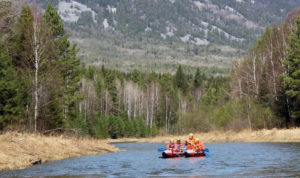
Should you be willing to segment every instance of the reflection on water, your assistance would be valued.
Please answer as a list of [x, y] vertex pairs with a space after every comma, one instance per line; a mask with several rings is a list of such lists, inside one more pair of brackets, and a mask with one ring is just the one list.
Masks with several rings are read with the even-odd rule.
[[278, 177], [285, 176], [300, 177], [300, 143], [216, 143], [206, 144], [214, 156], [207, 158], [184, 158], [164, 159], [158, 158], [162, 155], [155, 150], [165, 145], [157, 143], [119, 143], [115, 145], [128, 151], [123, 152], [113, 153], [98, 155], [87, 156], [51, 162], [21, 170], [7, 171], [0, 172], [0, 177], [41, 177], [45, 176], [56, 177], [131, 177], [158, 176], [228, 176], [237, 176], [241, 177], [248, 176], [253, 177], [257, 176], [264, 177], [274, 176]]

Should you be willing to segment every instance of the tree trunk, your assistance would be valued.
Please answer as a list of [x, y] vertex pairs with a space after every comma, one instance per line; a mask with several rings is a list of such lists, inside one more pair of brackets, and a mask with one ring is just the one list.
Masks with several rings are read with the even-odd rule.
[[107, 110], [108, 106], [108, 91], [105, 91], [105, 112], [104, 110], [105, 114], [106, 117], [108, 113], [107, 112], [108, 108]]
[[35, 71], [34, 92], [35, 103], [34, 112], [34, 129], [35, 133], [37, 131], [37, 127], [38, 111], [39, 98], [38, 93], [38, 80], [39, 64], [39, 60], [38, 51], [39, 45], [37, 41], [37, 28], [35, 24], [34, 27], [33, 41], [34, 45], [34, 55]]
[[252, 131], [252, 127], [251, 122], [250, 113], [251, 105], [249, 100], [248, 103], [248, 110], [247, 114], [248, 120], [250, 131]]
[[255, 57], [252, 57], [253, 72], [253, 77], [255, 88], [255, 93], [256, 97], [255, 95], [256, 98], [258, 95], [258, 89], [259, 91], [258, 86], [256, 75], [256, 63], [255, 59], [256, 61]]
[[167, 108], [168, 104], [167, 95], [165, 95], [166, 102], [164, 103], [166, 103], [165, 108], [166, 109], [165, 112], [166, 126], [166, 131], [168, 134], [168, 106]]

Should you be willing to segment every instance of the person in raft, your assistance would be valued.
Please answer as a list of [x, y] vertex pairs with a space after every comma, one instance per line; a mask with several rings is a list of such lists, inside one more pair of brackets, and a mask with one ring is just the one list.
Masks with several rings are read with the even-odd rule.
[[170, 139], [170, 142], [166, 147], [167, 150], [174, 150], [175, 148], [175, 146], [174, 139]]
[[205, 148], [204, 144], [201, 142], [199, 138], [196, 138], [194, 146], [195, 151], [198, 152], [203, 152], [203, 151]]
[[190, 132], [189, 137], [185, 144], [186, 145], [188, 146], [190, 144], [188, 143], [193, 144], [194, 144], [195, 140], [192, 132], [191, 134]]
[[193, 134], [194, 133], [190, 133], [189, 135], [189, 139], [186, 141], [185, 145], [187, 146], [187, 150], [194, 150], [194, 146], [195, 140]]
[[175, 152], [182, 152], [183, 150], [184, 145], [182, 144], [180, 138], [177, 138], [177, 140], [175, 146]]

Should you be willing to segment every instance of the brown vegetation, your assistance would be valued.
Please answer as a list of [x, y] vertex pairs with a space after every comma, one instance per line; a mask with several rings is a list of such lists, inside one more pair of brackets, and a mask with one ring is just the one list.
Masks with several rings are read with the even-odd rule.
[[[300, 142], [300, 128], [293, 129], [277, 129], [267, 130], [265, 129], [256, 131], [244, 130], [240, 132], [228, 131], [224, 132], [220, 131], [213, 131], [206, 133], [196, 133], [194, 137], [199, 137], [202, 141], [206, 143], [213, 142]], [[188, 135], [182, 135], [178, 136], [174, 135], [169, 135], [167, 136], [158, 136], [158, 137], [138, 139], [134, 138], [126, 138], [114, 140], [107, 140], [110, 142], [162, 142], [166, 143], [172, 138], [179, 138], [182, 140], [188, 139]]]
[[109, 144], [105, 141], [88, 138], [81, 138], [62, 136], [45, 136], [37, 134], [24, 134], [13, 132], [7, 132], [7, 133], [0, 135], [0, 170], [15, 169], [23, 168], [27, 167], [31, 165], [35, 162], [40, 160], [44, 162], [63, 159], [67, 158], [100, 153], [115, 152], [119, 150], [119, 149]]

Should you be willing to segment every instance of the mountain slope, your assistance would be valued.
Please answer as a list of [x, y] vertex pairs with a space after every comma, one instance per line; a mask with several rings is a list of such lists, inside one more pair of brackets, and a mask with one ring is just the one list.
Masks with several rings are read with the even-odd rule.
[[[131, 70], [135, 68], [150, 71], [168, 71], [172, 72], [176, 64], [182, 64], [190, 68], [200, 67], [204, 67], [210, 72], [224, 73], [228, 72], [228, 68], [233, 57], [237, 55], [243, 55], [245, 51], [261, 34], [267, 25], [279, 24], [288, 12], [293, 8], [300, 5], [300, 0], [279, 0], [275, 2], [271, 0], [196, 0], [90, 0], [64, 1], [50, 0], [56, 6], [67, 27], [73, 41], [79, 44], [81, 48], [81, 56], [87, 63], [104, 64], [111, 68], [117, 68], [123, 70]], [[44, 7], [47, 1], [39, 1]]]

